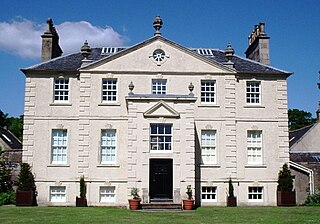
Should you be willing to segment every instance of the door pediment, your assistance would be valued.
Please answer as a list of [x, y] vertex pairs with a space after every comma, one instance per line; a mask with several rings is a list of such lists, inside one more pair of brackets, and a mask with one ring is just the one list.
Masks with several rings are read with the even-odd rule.
[[144, 117], [162, 117], [179, 118], [180, 116], [180, 114], [175, 110], [163, 101], [161, 101], [159, 102], [150, 108], [145, 112], [143, 113]]

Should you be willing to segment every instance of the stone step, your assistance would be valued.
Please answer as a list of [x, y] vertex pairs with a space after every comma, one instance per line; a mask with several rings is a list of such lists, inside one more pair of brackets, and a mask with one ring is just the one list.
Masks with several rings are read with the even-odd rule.
[[182, 210], [182, 205], [180, 204], [167, 202], [163, 203], [158, 202], [154, 203], [149, 203], [141, 204], [141, 209], [146, 210]]

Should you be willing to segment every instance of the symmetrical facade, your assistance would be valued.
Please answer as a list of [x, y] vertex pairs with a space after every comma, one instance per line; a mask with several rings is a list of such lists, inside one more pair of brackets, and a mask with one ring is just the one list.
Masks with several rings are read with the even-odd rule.
[[[196, 49], [186, 48], [161, 36], [158, 17], [154, 24], [157, 33], [151, 38], [129, 48], [90, 48], [87, 41], [78, 53], [57, 57], [34, 66], [22, 70], [26, 76], [25, 113], [23, 160], [32, 164], [36, 179], [38, 194], [38, 204], [57, 205], [75, 205], [75, 199], [79, 194], [79, 179], [83, 174], [87, 183], [87, 196], [89, 205], [121, 205], [126, 206], [130, 191], [134, 187], [139, 188], [143, 203], [148, 203], [157, 198], [165, 198], [179, 204], [184, 197], [187, 185], [192, 186], [197, 205], [226, 205], [228, 178], [232, 178], [239, 205], [276, 205], [276, 192], [278, 171], [283, 164], [289, 161], [287, 105], [287, 87], [286, 78], [291, 74], [258, 62], [259, 55], [255, 52], [250, 60], [235, 55], [230, 44], [225, 51], [210, 49]], [[268, 40], [264, 31], [264, 24], [259, 24], [251, 36], [252, 44], [259, 48], [261, 40]], [[47, 35], [52, 30], [57, 34], [52, 25], [52, 21], [48, 21]], [[260, 52], [250, 45], [251, 51]], [[43, 54], [51, 51], [46, 49]]]

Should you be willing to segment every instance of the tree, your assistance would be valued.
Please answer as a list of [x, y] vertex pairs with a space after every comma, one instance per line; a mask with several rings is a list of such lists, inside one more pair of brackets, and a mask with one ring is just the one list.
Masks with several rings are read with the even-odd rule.
[[280, 191], [289, 192], [287, 191], [292, 191], [293, 187], [293, 178], [289, 169], [288, 165], [285, 163], [282, 168], [283, 169], [279, 171], [278, 178], [278, 183], [277, 190]]
[[1, 156], [2, 152], [2, 148], [0, 146], [0, 194], [3, 193], [5, 193], [12, 192], [13, 188], [12, 190], [11, 174], [10, 169], [6, 166], [5, 161]]
[[317, 119], [312, 117], [312, 113], [297, 109], [289, 109], [288, 111], [289, 125], [289, 129], [290, 131], [305, 127], [312, 124], [316, 122]]
[[8, 114], [0, 110], [0, 127], [5, 127], [21, 141], [22, 141], [23, 133], [23, 116], [22, 114], [19, 118], [15, 117], [8, 117]]

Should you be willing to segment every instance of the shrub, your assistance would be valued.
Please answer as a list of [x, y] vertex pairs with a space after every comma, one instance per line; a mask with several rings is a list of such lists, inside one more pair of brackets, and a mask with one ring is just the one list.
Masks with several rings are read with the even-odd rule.
[[27, 163], [21, 163], [21, 169], [18, 178], [18, 190], [24, 191], [28, 191], [31, 190], [36, 191], [36, 187], [35, 183], [34, 176], [31, 171], [31, 166]]
[[0, 193], [0, 206], [5, 205], [11, 204], [15, 204], [15, 199], [16, 197], [14, 192], [3, 192], [5, 193]]
[[284, 164], [282, 168], [283, 169], [279, 171], [278, 178], [278, 183], [277, 190], [285, 192], [292, 191], [293, 187], [293, 178], [287, 164]]
[[233, 186], [231, 176], [229, 179], [229, 197], [234, 197], [234, 187]]
[[[12, 190], [11, 174], [10, 169], [6, 165], [5, 161], [1, 156], [0, 158], [0, 193], [2, 193], [11, 192]], [[0, 157], [2, 153], [2, 148], [0, 146]]]
[[189, 186], [188, 184], [186, 193], [187, 195], [189, 200], [193, 199], [192, 198], [192, 189], [190, 184]]
[[86, 198], [86, 182], [85, 184], [84, 176], [81, 176], [80, 181], [80, 198]]
[[307, 198], [306, 197], [305, 205], [308, 206], [320, 206], [320, 187], [315, 193], [311, 195], [309, 194]]

